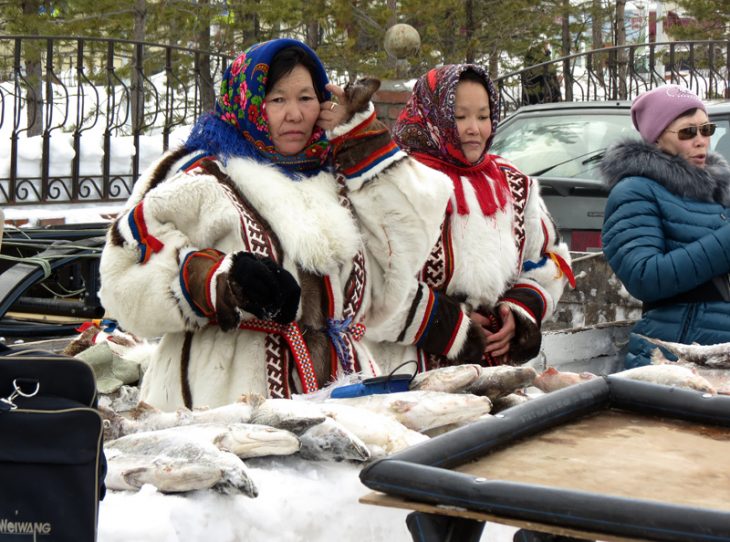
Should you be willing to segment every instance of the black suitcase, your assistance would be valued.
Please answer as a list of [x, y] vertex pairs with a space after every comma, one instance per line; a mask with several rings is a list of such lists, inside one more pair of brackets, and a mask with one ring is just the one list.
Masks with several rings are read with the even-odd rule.
[[103, 497], [106, 466], [103, 451], [103, 422], [97, 410], [96, 384], [91, 366], [78, 359], [45, 351], [10, 348], [0, 345], [0, 542], [91, 542], [96, 540], [99, 502]]

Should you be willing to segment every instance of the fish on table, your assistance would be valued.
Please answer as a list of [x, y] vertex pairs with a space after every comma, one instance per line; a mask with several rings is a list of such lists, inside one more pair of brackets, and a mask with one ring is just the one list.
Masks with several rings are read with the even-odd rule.
[[255, 406], [264, 399], [259, 397], [254, 398], [246, 396], [239, 401], [211, 409], [205, 408], [198, 408], [191, 410], [183, 407], [171, 412], [163, 411], [144, 402], [140, 402], [132, 409], [122, 415], [107, 407], [99, 405], [99, 410], [104, 420], [104, 435], [106, 440], [111, 440], [130, 434], [146, 431], [151, 431], [195, 424], [214, 423], [248, 423], [251, 419]]
[[567, 371], [561, 371], [554, 367], [549, 367], [534, 379], [532, 385], [545, 393], [549, 393], [561, 389], [597, 378], [597, 375], [589, 372], [581, 372], [579, 373]]
[[441, 426], [461, 423], [474, 420], [491, 411], [492, 404], [489, 398], [466, 393], [451, 393], [435, 391], [416, 391], [376, 394], [353, 398], [332, 399], [326, 400], [325, 404], [339, 403], [389, 416], [401, 423], [406, 427], [418, 432], [422, 432]]
[[661, 340], [641, 335], [638, 336], [653, 344], [663, 348], [675, 355], [682, 361], [691, 362], [700, 365], [717, 368], [725, 368], [730, 369], [730, 343], [720, 343], [712, 345], [685, 344]]
[[366, 444], [356, 435], [344, 426], [328, 416], [323, 422], [308, 429], [299, 436], [301, 447], [298, 454], [303, 458], [313, 460], [338, 461], [350, 461], [363, 462], [368, 461], [371, 457], [370, 451]]
[[530, 386], [538, 375], [534, 368], [527, 366], [520, 366], [500, 365], [502, 366], [485, 367], [481, 367], [479, 377], [467, 387], [464, 392], [487, 397], [493, 401], [500, 397], [508, 395], [516, 391]]
[[322, 413], [317, 404], [308, 401], [276, 398], [262, 400], [255, 408], [250, 418], [251, 423], [263, 424], [282, 429], [288, 430], [298, 435], [312, 427], [325, 421], [326, 415]]
[[162, 492], [174, 493], [205, 489], [210, 489], [225, 494], [240, 494], [250, 497], [258, 496], [258, 489], [250, 477], [242, 460], [237, 456], [195, 436], [187, 435], [181, 431], [159, 430], [128, 435], [107, 443], [104, 447], [107, 463], [106, 486], [112, 490], [138, 490], [145, 484], [150, 484]]
[[415, 375], [409, 386], [410, 390], [423, 390], [457, 393], [461, 392], [465, 389], [477, 379], [481, 373], [481, 366], [474, 364], [463, 364], [438, 368], [423, 372]]
[[705, 393], [716, 394], [717, 390], [709, 381], [690, 368], [674, 363], [667, 363], [663, 364], [654, 364], [637, 367], [612, 374], [613, 376], [664, 385], [696, 390]]
[[347, 404], [338, 399], [326, 401], [318, 405], [322, 413], [339, 423], [357, 436], [368, 448], [373, 459], [387, 456], [413, 445], [428, 440], [428, 436], [408, 428], [390, 416]]
[[495, 414], [529, 401], [532, 399], [526, 394], [518, 391], [498, 398], [493, 401], [492, 413]]

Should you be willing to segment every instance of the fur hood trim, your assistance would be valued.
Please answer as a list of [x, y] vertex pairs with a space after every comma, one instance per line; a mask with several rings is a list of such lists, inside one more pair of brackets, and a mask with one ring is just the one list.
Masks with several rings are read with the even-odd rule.
[[633, 139], [628, 139], [619, 142], [608, 149], [601, 163], [601, 171], [610, 191], [621, 180], [627, 177], [638, 176], [653, 180], [680, 197], [708, 202], [716, 202], [730, 208], [730, 165], [719, 153], [708, 152], [705, 169], [694, 166], [681, 157], [667, 154], [654, 145]]
[[262, 164], [249, 159], [235, 157], [228, 160], [226, 171], [252, 205], [269, 223], [276, 225], [276, 233], [286, 255], [307, 271], [328, 274], [337, 273], [341, 266], [347, 266], [360, 248], [362, 241], [352, 213], [340, 203], [337, 186], [333, 174], [326, 172], [294, 181], [271, 165]]

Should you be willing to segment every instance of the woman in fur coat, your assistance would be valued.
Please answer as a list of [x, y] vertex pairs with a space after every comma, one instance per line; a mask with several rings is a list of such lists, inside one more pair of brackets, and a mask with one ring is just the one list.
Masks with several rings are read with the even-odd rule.
[[631, 109], [632, 120], [642, 139], [619, 142], [606, 153], [601, 168], [610, 190], [606, 207], [602, 238], [604, 252], [610, 265], [629, 293], [643, 302], [643, 315], [632, 330], [625, 364], [627, 368], [649, 364], [654, 346], [639, 336], [645, 336], [673, 342], [707, 345], [730, 341], [730, 167], [720, 155], [709, 151], [709, 142], [716, 126], [709, 122], [703, 102], [690, 90], [676, 85], [665, 85], [644, 93], [635, 99]]
[[[449, 191], [448, 178], [408, 158], [393, 142], [388, 131], [376, 120], [370, 98], [379, 83], [370, 79], [344, 90], [329, 83], [317, 55], [300, 41], [281, 39], [255, 45], [239, 56], [225, 72], [214, 112], [200, 117], [184, 147], [166, 154], [138, 180], [125, 210], [111, 226], [101, 261], [101, 299], [108, 313], [127, 330], [145, 337], [162, 337], [143, 377], [141, 399], [161, 409], [226, 404], [248, 392], [276, 398], [314, 391], [342, 373], [361, 372], [368, 377], [380, 374], [377, 364], [360, 338], [368, 328], [391, 340], [413, 340], [424, 313], [429, 312], [428, 300], [420, 296], [415, 275], [437, 237]], [[430, 339], [439, 347], [449, 338], [448, 352], [454, 359], [479, 359], [483, 345], [478, 326], [466, 318]]]
[[[552, 315], [567, 281], [573, 282], [569, 253], [539, 194], [538, 184], [505, 159], [488, 152], [499, 119], [498, 96], [486, 71], [479, 65], [459, 64], [432, 69], [417, 80], [412, 94], [393, 129], [394, 137], [399, 146], [420, 162], [446, 174], [451, 181], [451, 196], [443, 221], [439, 238], [420, 271], [421, 284], [419, 294], [434, 306], [458, 302], [463, 310], [459, 317], [469, 317], [481, 324], [486, 336], [486, 346], [481, 364], [522, 363], [538, 354], [541, 342], [541, 323]], [[419, 335], [409, 347], [389, 344], [373, 330], [367, 338], [381, 342], [375, 348], [385, 368], [391, 369], [409, 359], [418, 359], [421, 371], [453, 363], [430, 345], [428, 334]], [[447, 319], [435, 317], [421, 323], [423, 332], [448, 325]]]

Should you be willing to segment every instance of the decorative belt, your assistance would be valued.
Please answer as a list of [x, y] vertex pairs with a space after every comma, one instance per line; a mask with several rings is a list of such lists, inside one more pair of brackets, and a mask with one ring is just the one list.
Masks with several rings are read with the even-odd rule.
[[283, 337], [286, 341], [292, 354], [302, 385], [304, 394], [310, 393], [318, 390], [318, 386], [313, 363], [309, 352], [300, 329], [296, 321], [286, 325], [266, 320], [252, 319], [240, 322], [239, 329], [243, 329], [277, 334]]

